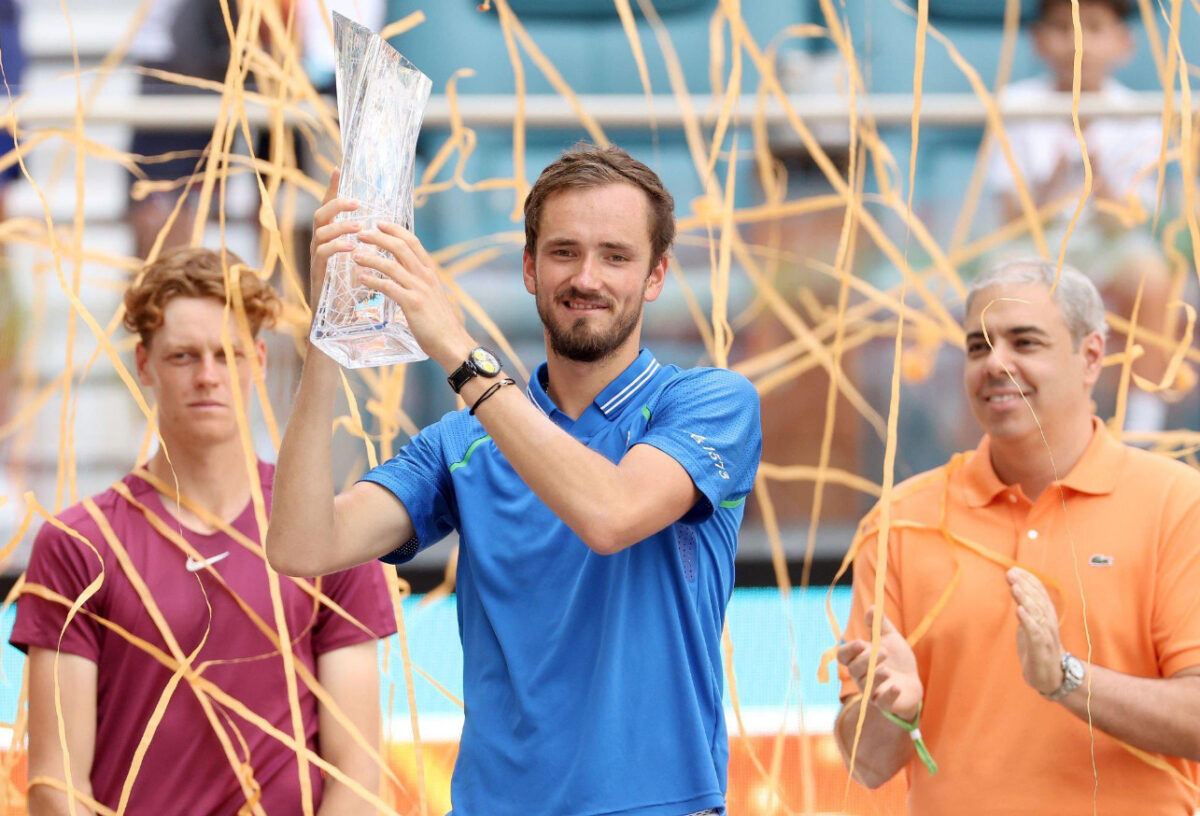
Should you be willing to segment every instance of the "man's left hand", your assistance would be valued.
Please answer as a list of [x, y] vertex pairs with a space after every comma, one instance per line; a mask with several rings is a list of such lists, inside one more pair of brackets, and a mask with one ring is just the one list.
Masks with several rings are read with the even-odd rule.
[[1018, 616], [1017, 646], [1024, 679], [1033, 689], [1044, 695], [1056, 691], [1063, 683], [1062, 657], [1064, 653], [1061, 643], [1056, 610], [1044, 585], [1032, 573], [1014, 566], [1006, 574]]
[[[361, 267], [381, 272], [383, 278], [366, 273], [360, 275], [358, 282], [392, 299], [403, 311], [414, 337], [427, 354], [449, 371], [460, 365], [475, 344], [462, 323], [444, 288], [437, 265], [412, 232], [398, 225], [380, 222], [375, 229], [361, 231], [357, 237], [362, 244], [352, 255], [354, 263]], [[372, 246], [389, 252], [393, 257], [389, 258], [372, 250]]]

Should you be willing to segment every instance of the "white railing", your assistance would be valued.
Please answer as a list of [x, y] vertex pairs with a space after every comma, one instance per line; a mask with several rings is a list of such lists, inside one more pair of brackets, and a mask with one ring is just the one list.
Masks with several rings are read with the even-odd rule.
[[[143, 129], [209, 129], [217, 118], [223, 101], [217, 95], [99, 97], [90, 107], [85, 118], [88, 125], [127, 125]], [[628, 95], [579, 95], [579, 104], [601, 127], [630, 128], [650, 126], [677, 128], [685, 123], [685, 106], [673, 95]], [[932, 125], [959, 126], [983, 124], [988, 116], [983, 102], [972, 94], [926, 94], [922, 101], [921, 122]], [[458, 98], [457, 111], [463, 122], [471, 128], [510, 128], [519, 104], [514, 95], [465, 95]], [[1139, 92], [1120, 102], [1098, 95], [1083, 95], [1080, 100], [1079, 116], [1132, 117], [1161, 116], [1165, 99], [1161, 92]], [[21, 128], [70, 127], [76, 114], [75, 99], [32, 95], [16, 104], [16, 112]], [[807, 124], [846, 125], [851, 112], [847, 97], [837, 94], [800, 94], [788, 96], [791, 107]], [[531, 128], [577, 128], [581, 121], [574, 107], [560, 95], [526, 95], [525, 122]], [[867, 94], [855, 100], [859, 117], [869, 116], [882, 125], [908, 125], [913, 114], [911, 94]], [[1041, 100], [1002, 101], [999, 108], [1005, 121], [1070, 115], [1072, 95], [1063, 93]], [[450, 127], [452, 110], [445, 96], [431, 97], [424, 120], [427, 127]], [[716, 121], [721, 103], [709, 95], [692, 95], [690, 108], [705, 124]], [[733, 110], [740, 122], [749, 124], [758, 113], [758, 99], [751, 94], [737, 97]], [[787, 126], [789, 115], [777, 99], [769, 98], [763, 111], [768, 125]], [[265, 126], [272, 120], [269, 106], [248, 98], [247, 115], [250, 125]], [[313, 120], [311, 106], [300, 104], [286, 114], [288, 121]], [[0, 109], [0, 121], [6, 120], [12, 110], [7, 105]], [[1193, 101], [1193, 110], [1200, 113], [1200, 88]]]

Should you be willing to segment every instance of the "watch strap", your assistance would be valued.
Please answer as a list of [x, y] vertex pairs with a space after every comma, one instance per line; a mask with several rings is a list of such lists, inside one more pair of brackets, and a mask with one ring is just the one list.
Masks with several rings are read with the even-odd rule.
[[468, 359], [464, 362], [447, 377], [447, 382], [456, 394], [460, 393], [462, 388], [473, 378], [478, 375]]
[[[495, 353], [483, 347], [479, 346], [469, 352], [466, 360], [447, 377], [447, 382], [456, 394], [461, 393], [461, 389], [472, 379], [477, 376], [492, 378], [498, 375], [501, 369]], [[492, 370], [481, 366], [475, 359], [477, 355], [493, 366]]]
[[1063, 680], [1060, 686], [1052, 692], [1043, 695], [1046, 699], [1056, 702], [1063, 699], [1078, 688], [1082, 684], [1083, 676], [1082, 670], [1077, 676], [1069, 668], [1073, 663], [1082, 665], [1078, 658], [1065, 651], [1060, 663], [1063, 673]]

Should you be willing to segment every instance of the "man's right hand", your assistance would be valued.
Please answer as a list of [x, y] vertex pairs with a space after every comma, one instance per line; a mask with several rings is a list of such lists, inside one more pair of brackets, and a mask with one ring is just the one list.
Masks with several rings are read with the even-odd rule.
[[[915, 655], [904, 637], [884, 614], [882, 621], [882, 633], [873, 686], [871, 690], [871, 704], [908, 722], [916, 717], [923, 698], [923, 686], [918, 673]], [[861, 692], [865, 694], [871, 644], [869, 640], [852, 640], [839, 647], [837, 651], [838, 662], [845, 666]], [[875, 608], [866, 612], [866, 623], [868, 628], [872, 627]]]
[[354, 211], [359, 207], [353, 200], [336, 198], [340, 174], [340, 170], [334, 169], [321, 206], [314, 214], [312, 237], [310, 245], [310, 305], [314, 313], [320, 297], [328, 263], [334, 254], [352, 251], [357, 243], [345, 237], [361, 230], [361, 223], [353, 220], [334, 221], [338, 213]]

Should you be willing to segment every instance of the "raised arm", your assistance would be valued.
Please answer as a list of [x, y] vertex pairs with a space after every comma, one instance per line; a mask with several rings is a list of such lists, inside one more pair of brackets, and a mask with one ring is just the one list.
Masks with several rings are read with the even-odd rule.
[[[61, 698], [62, 718], [60, 722], [55, 706], [55, 651], [31, 646], [28, 656], [29, 682], [29, 742], [28, 775], [30, 782], [27, 803], [30, 816], [90, 816], [95, 812], [84, 803], [93, 796], [90, 778], [95, 748], [97, 705], [97, 665], [87, 658], [65, 653], [59, 654], [57, 682]], [[78, 795], [73, 803], [68, 800], [67, 794], [52, 784], [38, 780], [56, 780], [65, 784], [68, 764], [70, 777]]]
[[[595, 552], [604, 555], [616, 553], [660, 531], [683, 517], [701, 496], [688, 473], [675, 459], [650, 445], [634, 445], [617, 465], [593, 451], [556, 426], [516, 389], [502, 389], [479, 410], [479, 418], [503, 455], [534, 493]], [[476, 399], [489, 385], [473, 381], [463, 389], [466, 400]]]
[[[359, 735], [378, 750], [380, 733], [380, 698], [376, 640], [370, 640], [324, 653], [317, 659], [318, 679]], [[379, 790], [380, 768], [327, 706], [321, 705], [318, 715], [320, 754], [372, 793]], [[347, 785], [331, 777], [327, 782], [317, 816], [339, 816], [343, 814], [359, 814], [370, 809], [363, 799]]]
[[[480, 406], [477, 415], [488, 434], [529, 488], [593, 550], [603, 555], [617, 552], [678, 521], [701, 499], [703, 491], [680, 459], [650, 445], [637, 444], [616, 464], [577, 441], [553, 423], [516, 388], [502, 388]], [[362, 235], [362, 239], [391, 252], [395, 260], [367, 251], [355, 260], [382, 273], [383, 277], [363, 281], [400, 304], [422, 349], [449, 373], [458, 367], [477, 344], [460, 323], [444, 291], [435, 263], [412, 233], [395, 225], [381, 225], [379, 231]], [[472, 379], [460, 393], [468, 405], [473, 405], [496, 380]], [[757, 450], [743, 449], [735, 453], [745, 460], [750, 482], [757, 464]], [[690, 454], [712, 466], [704, 441], [696, 441]], [[746, 421], [758, 424], [757, 413]]]
[[[403, 506], [376, 484], [360, 483], [336, 498], [332, 470], [332, 432], [335, 398], [340, 386], [339, 367], [333, 360], [309, 344], [292, 413], [281, 444], [273, 491], [272, 513], [266, 541], [267, 556], [272, 567], [283, 574], [315, 577], [371, 560], [405, 543], [412, 535], [412, 524]], [[333, 198], [338, 183], [335, 173], [324, 203], [315, 215], [311, 273], [314, 310], [321, 291], [327, 262], [335, 254], [353, 248], [346, 236], [358, 230], [356, 221], [333, 222], [337, 213], [357, 208], [353, 202]]]

